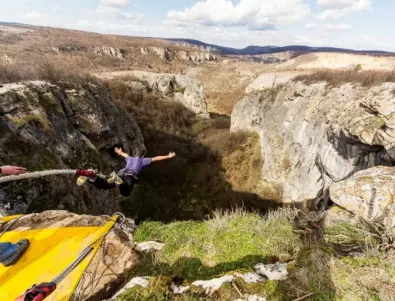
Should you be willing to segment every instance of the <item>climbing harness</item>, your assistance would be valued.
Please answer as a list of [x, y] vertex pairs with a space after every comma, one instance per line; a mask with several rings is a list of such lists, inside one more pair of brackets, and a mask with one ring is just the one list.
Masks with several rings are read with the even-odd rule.
[[[94, 245], [101, 240], [107, 236], [110, 232], [114, 231], [114, 229], [122, 227], [126, 220], [125, 216], [121, 213], [116, 213], [110, 218], [117, 217], [115, 222], [109, 230], [94, 241], [87, 247], [83, 250], [74, 262], [70, 265], [60, 274], [49, 283], [42, 283], [38, 285], [34, 285], [23, 294], [14, 301], [41, 301], [43, 300], [56, 290], [57, 286], [83, 261], [94, 249]], [[122, 220], [118, 225], [114, 226], [121, 216]]]
[[57, 286], [55, 283], [51, 282], [52, 283], [43, 283], [39, 285], [34, 286], [23, 295], [16, 299], [16, 301], [42, 301], [54, 291], [55, 291]]

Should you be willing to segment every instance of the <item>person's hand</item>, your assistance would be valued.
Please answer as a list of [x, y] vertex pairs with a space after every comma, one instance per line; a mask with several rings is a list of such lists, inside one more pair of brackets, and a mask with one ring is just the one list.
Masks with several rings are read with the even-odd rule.
[[176, 153], [174, 152], [170, 152], [168, 156], [169, 160], [170, 159], [176, 156]]
[[26, 173], [27, 169], [22, 167], [12, 166], [2, 166], [1, 169], [1, 174], [4, 175], [17, 175], [21, 174]]
[[122, 148], [115, 147], [114, 152], [115, 150], [115, 153], [119, 155], [123, 152], [122, 149]]

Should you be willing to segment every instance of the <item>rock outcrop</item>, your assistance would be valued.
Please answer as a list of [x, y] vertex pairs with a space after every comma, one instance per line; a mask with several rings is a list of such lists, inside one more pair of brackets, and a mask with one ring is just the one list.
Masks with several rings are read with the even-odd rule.
[[358, 216], [370, 221], [377, 221], [389, 227], [395, 227], [395, 204], [394, 200], [395, 190], [395, 167], [375, 167], [375, 168], [364, 170], [357, 173], [347, 180], [333, 184], [330, 188], [330, 198], [334, 203]]
[[[78, 293], [78, 300], [88, 300], [95, 301], [104, 300], [111, 297], [124, 283], [128, 281], [128, 274], [139, 261], [139, 256], [133, 249], [133, 242], [129, 238], [129, 232], [133, 229], [122, 230], [118, 228], [108, 234], [104, 240], [100, 248], [93, 258], [76, 290]], [[39, 214], [33, 214], [25, 216], [14, 224], [11, 230], [23, 229], [23, 231], [46, 228], [99, 226], [103, 225], [108, 221], [108, 217], [102, 216], [78, 215], [70, 213], [66, 211], [46, 211]]]
[[217, 57], [209, 52], [198, 52], [196, 51], [190, 52], [182, 50], [175, 50], [162, 47], [145, 47], [140, 49], [140, 53], [144, 55], [154, 54], [158, 56], [163, 60], [168, 61], [172, 61], [177, 58], [178, 60], [189, 61], [196, 63], [203, 63], [209, 61], [216, 61]]
[[125, 57], [125, 51], [121, 49], [112, 47], [104, 46], [100, 47], [95, 47], [94, 52], [97, 54], [107, 55], [113, 57], [119, 58], [120, 59], [124, 59]]
[[178, 46], [188, 47], [191, 48], [198, 49], [203, 51], [214, 52], [219, 52], [220, 50], [212, 46], [196, 45], [185, 42], [178, 42], [172, 41], [171, 44]]
[[87, 47], [80, 45], [75, 45], [69, 44], [71, 45], [63, 45], [56, 47], [52, 47], [52, 50], [59, 54], [64, 53], [82, 52], [86, 52], [87, 51]]
[[[123, 162], [116, 163], [108, 153], [108, 149], [119, 143], [123, 144], [131, 154], [139, 155], [145, 152], [142, 135], [135, 121], [125, 112], [114, 105], [106, 89], [92, 84], [77, 85], [64, 83], [56, 85], [45, 82], [34, 81], [14, 84], [7, 84], [0, 87], [0, 165], [10, 164], [25, 166], [31, 171], [57, 168], [58, 169], [93, 168], [106, 172], [122, 166]], [[77, 213], [108, 214], [117, 210], [116, 195], [87, 187], [78, 187], [75, 183], [75, 177], [60, 176], [51, 178], [44, 178], [39, 180], [15, 182], [1, 187], [0, 200], [0, 210], [4, 214], [22, 213], [52, 209], [66, 209]]]
[[149, 285], [149, 277], [136, 277], [131, 280], [120, 290], [114, 295], [112, 297], [110, 300], [110, 301], [114, 301], [128, 290], [133, 288], [137, 286], [140, 287], [147, 288]]
[[204, 94], [204, 88], [201, 82], [194, 78], [182, 75], [162, 73], [158, 73], [139, 71], [121, 71], [117, 72], [102, 73], [97, 76], [109, 79], [119, 77], [130, 77], [131, 79], [129, 85], [134, 86], [138, 86], [131, 83], [136, 82], [145, 85], [149, 90], [169, 96], [173, 96], [174, 100], [181, 103], [200, 117], [205, 118], [209, 118], [209, 114]]
[[168, 49], [160, 47], [148, 47], [144, 48], [141, 48], [140, 50], [142, 55], [147, 55], [151, 53], [153, 53], [159, 56], [162, 60], [171, 61], [174, 57], [173, 53]]
[[262, 196], [288, 203], [313, 200], [316, 202], [328, 199], [328, 189], [331, 184], [347, 178], [357, 171], [380, 165], [392, 165], [395, 161], [395, 97], [394, 93], [395, 83], [386, 83], [370, 88], [362, 87], [356, 84], [345, 84], [339, 87], [331, 87], [325, 82], [308, 85], [298, 82], [289, 84], [282, 88], [271, 89], [249, 95], [237, 103], [232, 114], [231, 131], [244, 130], [260, 133], [263, 160], [262, 175], [259, 192]]
[[250, 84], [246, 87], [245, 92], [247, 94], [268, 89], [274, 88], [285, 85], [298, 75], [307, 74], [310, 72], [302, 72], [288, 71], [283, 72], [263, 73]]

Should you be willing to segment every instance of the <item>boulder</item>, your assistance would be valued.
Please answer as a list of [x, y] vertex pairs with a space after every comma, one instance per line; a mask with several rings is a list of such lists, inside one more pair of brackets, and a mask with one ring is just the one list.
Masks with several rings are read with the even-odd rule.
[[283, 280], [287, 279], [288, 274], [287, 267], [287, 263], [277, 263], [275, 264], [266, 264], [268, 265], [260, 264], [256, 264], [255, 269], [256, 273], [270, 280]]
[[330, 198], [335, 204], [358, 216], [370, 221], [377, 221], [388, 227], [395, 227], [395, 204], [394, 200], [395, 190], [395, 167], [376, 167], [355, 173], [350, 179], [333, 184], [330, 188]]
[[219, 278], [215, 278], [210, 280], [205, 281], [201, 280], [193, 282], [192, 285], [202, 287], [205, 291], [206, 294], [211, 295], [216, 291], [224, 284], [233, 282], [235, 278], [231, 275], [226, 275], [224, 276]]
[[146, 242], [138, 243], [135, 248], [138, 252], [144, 252], [157, 251], [161, 251], [166, 245], [166, 244], [158, 242], [153, 241], [150, 241]]
[[[116, 161], [109, 155], [108, 149], [117, 144], [123, 144], [132, 155], [142, 155], [145, 151], [142, 135], [136, 122], [122, 109], [114, 105], [106, 89], [102, 86], [87, 83], [82, 85], [63, 83], [57, 85], [46, 82], [31, 81], [4, 85], [0, 88], [0, 165], [10, 164], [24, 166], [29, 170], [94, 168], [106, 173], [121, 167], [125, 163]], [[52, 209], [66, 209], [77, 213], [110, 214], [118, 210], [116, 194], [109, 191], [100, 191], [86, 186], [78, 187], [75, 183], [76, 178], [72, 176], [58, 176], [56, 177], [10, 183], [1, 187], [0, 200], [0, 212], [7, 215]]]
[[123, 294], [128, 290], [137, 286], [143, 287], [144, 288], [148, 288], [149, 284], [149, 277], [136, 277], [131, 280], [109, 300], [112, 301], [113, 301]]
[[238, 102], [233, 109], [231, 120], [231, 131], [254, 131], [260, 134], [262, 156], [264, 161], [261, 171], [262, 176], [257, 192], [264, 198], [272, 199], [285, 203], [313, 201], [314, 205], [328, 200], [328, 190], [332, 183], [346, 179], [358, 171], [380, 165], [388, 166], [395, 164], [395, 97], [394, 93], [395, 83], [384, 83], [377, 86], [367, 87], [349, 83], [333, 88], [324, 81], [308, 85], [301, 82], [291, 82], [282, 87], [251, 93]]
[[237, 277], [241, 278], [247, 283], [251, 284], [252, 283], [256, 283], [263, 282], [267, 279], [264, 278], [260, 275], [256, 273], [255, 273], [250, 272], [245, 274], [237, 273], [233, 274]]

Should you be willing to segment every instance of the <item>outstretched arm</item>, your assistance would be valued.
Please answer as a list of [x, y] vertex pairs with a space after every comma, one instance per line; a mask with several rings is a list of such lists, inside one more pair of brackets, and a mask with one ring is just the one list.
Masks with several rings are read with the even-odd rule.
[[159, 156], [152, 158], [152, 162], [156, 162], [169, 159], [173, 158], [176, 154], [174, 152], [170, 152], [168, 155], [164, 156]]
[[121, 149], [123, 148], [117, 148], [116, 146], [115, 151], [115, 153], [125, 158], [128, 158], [129, 156], [130, 155], [126, 153]]
[[15, 166], [3, 166], [1, 167], [0, 168], [0, 174], [3, 175], [17, 175], [22, 174], [27, 172], [26, 168]]

